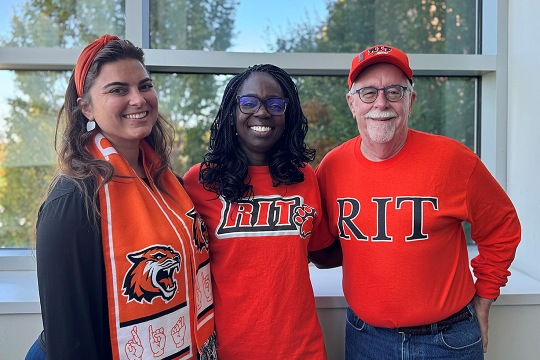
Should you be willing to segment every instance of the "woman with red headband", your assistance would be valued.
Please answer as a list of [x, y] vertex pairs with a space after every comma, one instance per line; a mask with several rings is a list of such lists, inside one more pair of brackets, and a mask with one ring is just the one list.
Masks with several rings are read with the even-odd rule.
[[65, 100], [58, 117], [57, 132], [63, 129], [58, 139], [58, 168], [38, 215], [36, 234], [37, 271], [44, 330], [27, 355], [27, 359], [56, 359], [216, 359], [213, 304], [208, 255], [208, 244], [204, 225], [178, 179], [170, 169], [169, 158], [173, 137], [173, 128], [158, 112], [158, 100], [152, 81], [145, 67], [143, 51], [128, 41], [104, 34], [85, 48], [78, 59], [65, 95]]

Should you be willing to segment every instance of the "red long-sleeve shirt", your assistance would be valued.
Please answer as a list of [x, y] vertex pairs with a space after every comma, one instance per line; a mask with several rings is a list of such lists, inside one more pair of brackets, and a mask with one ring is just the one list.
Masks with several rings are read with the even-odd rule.
[[[440, 136], [409, 130], [405, 146], [397, 155], [385, 161], [373, 162], [366, 159], [360, 152], [361, 137], [357, 137], [336, 148], [325, 157], [316, 171], [320, 187], [323, 206], [328, 215], [328, 224], [331, 235], [340, 240], [343, 251], [343, 289], [348, 304], [359, 317], [371, 325], [389, 328], [427, 324], [444, 319], [464, 307], [475, 294], [487, 298], [496, 298], [510, 275], [509, 268], [520, 240], [520, 226], [515, 209], [505, 192], [474, 153], [457, 141]], [[471, 261], [477, 280], [475, 284], [470, 271], [466, 240], [461, 222], [471, 223], [471, 234], [479, 249], [479, 255]]]

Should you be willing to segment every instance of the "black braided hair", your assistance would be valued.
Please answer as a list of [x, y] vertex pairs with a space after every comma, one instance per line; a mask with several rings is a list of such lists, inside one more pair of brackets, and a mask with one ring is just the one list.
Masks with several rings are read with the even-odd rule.
[[212, 191], [230, 201], [235, 202], [245, 197], [251, 198], [253, 194], [253, 188], [248, 177], [248, 159], [241, 147], [236, 135], [235, 108], [237, 104], [236, 97], [239, 89], [248, 77], [255, 72], [260, 72], [269, 74], [278, 82], [284, 94], [289, 101], [285, 114], [286, 127], [283, 135], [268, 153], [270, 175], [274, 186], [282, 184], [288, 185], [303, 182], [304, 177], [300, 169], [315, 158], [315, 150], [307, 148], [305, 140], [308, 129], [307, 120], [302, 111], [296, 86], [291, 78], [282, 68], [269, 64], [263, 64], [253, 66], [232, 78], [226, 86], [219, 110], [215, 119], [211, 126], [211, 131], [209, 147], [200, 168], [199, 181], [206, 190]]

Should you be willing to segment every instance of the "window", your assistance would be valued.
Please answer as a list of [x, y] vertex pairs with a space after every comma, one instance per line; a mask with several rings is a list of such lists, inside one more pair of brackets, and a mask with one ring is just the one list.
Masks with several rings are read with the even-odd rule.
[[21, 248], [32, 246], [36, 215], [38, 207], [43, 198], [45, 187], [52, 174], [56, 161], [54, 149], [54, 131], [56, 120], [56, 115], [61, 104], [69, 76], [68, 72], [34, 71], [14, 71], [0, 70], [0, 77], [6, 94], [0, 97], [0, 144], [1, 150], [0, 173], [0, 247]]
[[249, 1], [213, 0], [156, 0], [120, 1], [90, 0], [45, 2], [29, 0], [10, 0], [1, 4], [0, 47], [0, 77], [4, 84], [0, 97], [0, 247], [32, 247], [36, 211], [55, 164], [53, 135], [57, 112], [62, 102], [66, 83], [82, 46], [104, 33], [111, 33], [129, 39], [145, 48], [147, 64], [154, 78], [160, 100], [160, 111], [177, 125], [177, 146], [173, 154], [174, 169], [181, 174], [202, 158], [209, 136], [209, 126], [215, 116], [224, 85], [232, 74], [256, 63], [273, 63], [287, 70], [294, 78], [298, 86], [303, 107], [310, 122], [309, 144], [318, 149], [316, 164], [329, 149], [357, 134], [356, 126], [350, 115], [345, 99], [347, 70], [355, 53], [374, 43], [395, 44], [410, 54], [418, 97], [410, 123], [413, 128], [453, 137], [476, 151], [480, 151], [480, 90], [484, 85], [482, 75], [497, 70], [492, 56], [477, 55], [479, 42], [477, 26], [480, 17], [475, 2], [449, 1], [341, 1], [309, 0], [292, 2], [279, 0], [264, 8], [258, 3]]
[[121, 37], [125, 37], [125, 21], [126, 17], [123, 0], [102, 1], [98, 0], [76, 0], [44, 1], [22, 0], [4, 0], [0, 6], [0, 46], [28, 48], [41, 47], [53, 48], [57, 47], [64, 48], [80, 47], [85, 45], [96, 38], [105, 33], [111, 33]]
[[277, 0], [264, 4], [248, 0], [231, 1], [203, 0], [196, 1], [158, 0], [149, 2], [150, 22], [150, 48], [216, 51], [342, 53], [355, 52], [368, 46], [380, 43], [394, 44], [407, 52], [434, 54], [477, 54], [477, 6], [475, 1], [441, 0], [420, 1], [416, 0], [394, 1], [390, 0], [368, 1], [329, 1], [323, 0], [299, 1]]

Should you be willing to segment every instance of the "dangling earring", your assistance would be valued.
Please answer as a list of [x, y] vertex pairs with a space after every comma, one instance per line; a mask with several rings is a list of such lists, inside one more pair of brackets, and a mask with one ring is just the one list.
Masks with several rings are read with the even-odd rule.
[[93, 120], [91, 120], [87, 122], [86, 127], [87, 132], [90, 132], [95, 129], [96, 125], [95, 121]]

